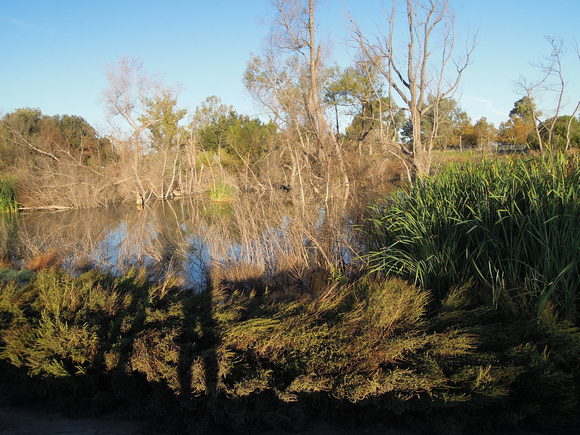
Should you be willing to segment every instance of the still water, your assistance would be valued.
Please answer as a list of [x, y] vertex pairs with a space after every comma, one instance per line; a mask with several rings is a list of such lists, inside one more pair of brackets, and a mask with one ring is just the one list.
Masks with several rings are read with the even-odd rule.
[[178, 286], [195, 290], [205, 288], [210, 271], [214, 280], [242, 281], [250, 277], [273, 280], [285, 276], [292, 276], [294, 280], [301, 281], [312, 266], [332, 266], [356, 258], [355, 232], [349, 231], [343, 208], [312, 202], [308, 204], [294, 204], [285, 197], [272, 193], [259, 198], [252, 196], [238, 197], [233, 204], [214, 203], [205, 198], [189, 198], [180, 200], [151, 202], [142, 208], [130, 203], [99, 209], [20, 213], [19, 215], [0, 215], [0, 259], [18, 268], [26, 267], [31, 258], [37, 258], [47, 253], [57, 253], [65, 269], [75, 275], [94, 267], [116, 274], [124, 273], [132, 267], [144, 267], [152, 279], [176, 278]]

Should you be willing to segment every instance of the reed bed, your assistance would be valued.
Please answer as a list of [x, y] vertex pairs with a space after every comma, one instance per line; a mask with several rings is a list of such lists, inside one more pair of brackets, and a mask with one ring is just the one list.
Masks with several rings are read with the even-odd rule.
[[218, 222], [212, 222], [202, 231], [206, 245], [210, 247], [210, 279], [214, 286], [231, 293], [237, 290], [249, 293], [253, 291], [259, 294], [267, 291], [280, 290], [284, 292], [295, 291], [315, 294], [324, 290], [329, 279], [345, 273], [355, 265], [348, 260], [356, 257], [357, 241], [354, 232], [349, 232], [343, 209], [333, 204], [325, 204], [311, 200], [304, 202], [292, 202], [284, 192], [273, 192], [257, 201], [253, 195], [240, 194], [234, 202], [226, 205], [227, 211]]
[[547, 306], [554, 306], [565, 316], [572, 317], [576, 315], [580, 280], [580, 167], [578, 157], [560, 154], [539, 158], [524, 158], [485, 160], [479, 163], [450, 164], [435, 176], [420, 179], [409, 189], [373, 207], [371, 225], [368, 231], [371, 251], [367, 257], [374, 270], [397, 275], [432, 290], [437, 301], [443, 299], [451, 288], [473, 280], [487, 292], [489, 302], [495, 307], [515, 297], [540, 315]]
[[13, 213], [18, 211], [18, 207], [16, 191], [16, 183], [15, 179], [11, 178], [4, 177], [0, 177], [0, 213]]

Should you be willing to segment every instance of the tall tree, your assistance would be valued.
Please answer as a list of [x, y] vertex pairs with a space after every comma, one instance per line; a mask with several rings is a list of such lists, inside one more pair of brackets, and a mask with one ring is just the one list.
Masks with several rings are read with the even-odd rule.
[[[172, 195], [172, 191], [175, 187], [176, 177], [180, 155], [180, 146], [186, 129], [179, 123], [187, 116], [187, 111], [178, 107], [177, 96], [170, 90], [164, 89], [145, 102], [145, 111], [139, 120], [142, 124], [149, 125], [148, 130], [151, 148], [159, 157], [157, 183], [151, 184], [152, 189], [157, 197], [168, 198]], [[170, 177], [165, 173], [171, 169]], [[159, 120], [159, 122], [150, 123], [151, 120]]]
[[302, 179], [299, 160], [302, 154], [307, 154], [311, 160], [315, 160], [320, 168], [324, 168], [325, 176], [327, 180], [338, 171], [347, 195], [349, 182], [341, 146], [324, 115], [322, 92], [327, 70], [324, 63], [323, 50], [316, 33], [316, 2], [312, 0], [270, 0], [275, 12], [271, 27], [271, 34], [263, 57], [256, 56], [249, 63], [244, 78], [245, 84], [251, 95], [269, 111], [275, 121], [280, 121], [296, 133], [296, 137], [288, 142], [300, 142], [301, 148], [300, 153], [294, 148], [289, 148], [293, 161], [293, 174]]
[[[186, 115], [176, 108], [178, 92], [168, 87], [151, 75], [146, 73], [141, 62], [136, 59], [122, 57], [117, 64], [109, 67], [106, 73], [109, 86], [103, 92], [106, 111], [110, 123], [113, 128], [111, 138], [118, 148], [121, 162], [124, 169], [129, 169], [133, 176], [134, 185], [132, 188], [137, 195], [138, 201], [144, 201], [155, 193], [160, 196], [165, 196], [166, 188], [156, 192], [150, 180], [144, 156], [149, 152], [160, 146], [160, 142], [155, 145], [154, 140], [160, 139], [162, 134], [167, 136], [169, 129], [177, 129], [177, 123]], [[145, 133], [149, 131], [152, 136], [148, 138]], [[122, 125], [116, 122], [120, 117]], [[175, 125], [169, 126], [172, 121]]]
[[499, 142], [508, 145], [531, 145], [533, 141], [533, 135], [535, 131], [535, 124], [536, 120], [541, 114], [536, 105], [534, 99], [530, 96], [525, 96], [515, 102], [514, 106], [510, 112], [508, 121], [500, 123], [498, 138]]
[[[540, 149], [542, 153], [552, 148], [555, 128], [565, 102], [566, 82], [565, 73], [563, 67], [563, 58], [566, 53], [565, 45], [563, 39], [547, 36], [546, 39], [550, 46], [550, 51], [547, 57], [538, 63], [533, 64], [540, 72], [539, 79], [532, 81], [522, 78], [518, 81], [517, 86], [524, 97], [531, 101], [538, 98], [541, 95], [547, 96], [554, 99], [555, 103], [550, 117], [542, 122], [540, 119], [541, 114], [533, 105], [529, 108], [532, 112], [532, 119], [537, 141]], [[580, 99], [576, 104], [572, 115], [569, 119], [573, 119], [580, 106]], [[569, 139], [566, 148], [569, 148], [570, 143]], [[579, 58], [580, 58], [580, 51], [577, 50]], [[572, 124], [568, 124], [569, 130]]]
[[491, 143], [495, 141], [497, 136], [498, 131], [497, 130], [493, 123], [487, 121], [487, 117], [482, 117], [475, 123], [474, 128], [474, 133], [476, 140], [477, 146], [482, 147], [489, 147]]
[[[325, 97], [334, 107], [341, 106], [346, 109], [346, 113], [352, 120], [346, 131], [347, 138], [358, 142], [359, 153], [362, 152], [361, 146], [364, 141], [369, 145], [369, 153], [372, 153], [373, 142], [384, 143], [387, 136], [389, 141], [396, 141], [398, 136], [398, 130], [402, 127], [404, 115], [400, 109], [390, 110], [395, 106], [389, 103], [386, 95], [382, 78], [375, 65], [367, 60], [361, 55], [352, 65], [339, 72], [326, 88]], [[340, 129], [337, 124], [337, 134]]]
[[[401, 101], [408, 114], [413, 132], [413, 140], [409, 149], [401, 148], [402, 153], [409, 155], [419, 176], [429, 173], [431, 162], [431, 153], [437, 136], [439, 117], [438, 109], [440, 101], [451, 98], [458, 87], [463, 73], [469, 64], [470, 57], [475, 47], [475, 37], [467, 42], [465, 50], [458, 56], [455, 23], [455, 18], [446, 0], [408, 0], [404, 1], [392, 0], [391, 11], [384, 10], [385, 24], [384, 31], [379, 33], [372, 41], [364, 34], [354, 18], [350, 18], [352, 35], [369, 61], [374, 62], [393, 92]], [[426, 113], [432, 111], [434, 121], [431, 136], [424, 142], [421, 132], [422, 121]], [[403, 4], [405, 18], [404, 35], [395, 35], [402, 27], [398, 25], [398, 4]], [[400, 53], [401, 38], [407, 41], [405, 51]], [[382, 58], [386, 62], [377, 62]]]

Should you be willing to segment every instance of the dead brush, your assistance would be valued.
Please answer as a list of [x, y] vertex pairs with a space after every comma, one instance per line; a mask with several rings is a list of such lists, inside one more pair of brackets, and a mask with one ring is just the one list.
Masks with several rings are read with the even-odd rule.
[[241, 195], [231, 206], [231, 220], [222, 222], [204, 229], [206, 243], [211, 246], [210, 259], [210, 272], [213, 289], [221, 291], [263, 294], [266, 290], [281, 292], [317, 293], [326, 287], [332, 271], [349, 261], [344, 256], [354, 257], [355, 249], [349, 244], [352, 240], [344, 236], [344, 210], [333, 211], [328, 204], [324, 206], [314, 201], [306, 203], [290, 204], [285, 196], [277, 192], [257, 202], [251, 195]]
[[227, 263], [214, 264], [210, 271], [210, 280], [214, 294], [214, 298], [219, 296], [220, 299], [227, 298], [228, 294], [239, 293], [246, 296], [260, 296], [264, 294], [267, 288], [266, 280], [264, 278], [264, 270], [255, 264], [238, 262], [229, 262]]
[[31, 270], [36, 272], [42, 270], [47, 271], [49, 270], [61, 268], [64, 259], [64, 255], [59, 250], [55, 249], [51, 249], [43, 253], [40, 253], [30, 259], [26, 267]]

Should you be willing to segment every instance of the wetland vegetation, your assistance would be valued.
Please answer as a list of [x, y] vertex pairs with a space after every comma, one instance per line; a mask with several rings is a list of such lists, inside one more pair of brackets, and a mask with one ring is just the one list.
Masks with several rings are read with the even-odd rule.
[[[401, 57], [386, 55], [394, 48], [393, 39], [369, 40], [352, 22], [352, 42], [358, 48], [352, 65], [342, 69], [325, 62], [317, 32], [315, 1], [273, 0], [272, 33], [262, 53], [250, 59], [243, 80], [248, 92], [271, 118], [267, 121], [242, 115], [212, 95], [191, 113], [178, 106], [179, 91], [157, 80], [135, 59], [123, 58], [106, 70], [108, 85], [103, 95], [111, 130], [101, 134], [79, 116], [46, 116], [38, 109], [19, 109], [0, 118], [0, 385], [15, 402], [50, 401], [71, 415], [96, 415], [121, 408], [178, 433], [199, 433], [215, 423], [228, 430], [281, 429], [299, 431], [315, 419], [328, 419], [347, 426], [405, 424], [439, 433], [492, 432], [524, 427], [554, 429], [579, 428], [580, 402], [579, 288], [580, 284], [580, 170], [577, 107], [570, 116], [561, 116], [564, 87], [550, 86], [561, 98], [549, 117], [537, 109], [539, 84], [527, 87], [499, 130], [484, 118], [473, 123], [452, 98], [476, 43], [471, 37], [459, 45], [455, 34], [430, 30], [452, 28], [455, 20], [447, 2], [404, 1], [409, 36], [441, 51], [434, 57], [410, 44]], [[550, 38], [552, 64], [542, 70], [546, 85], [561, 76], [562, 43]], [[526, 150], [519, 155], [498, 155], [501, 148]], [[394, 9], [382, 25], [392, 29]]]

